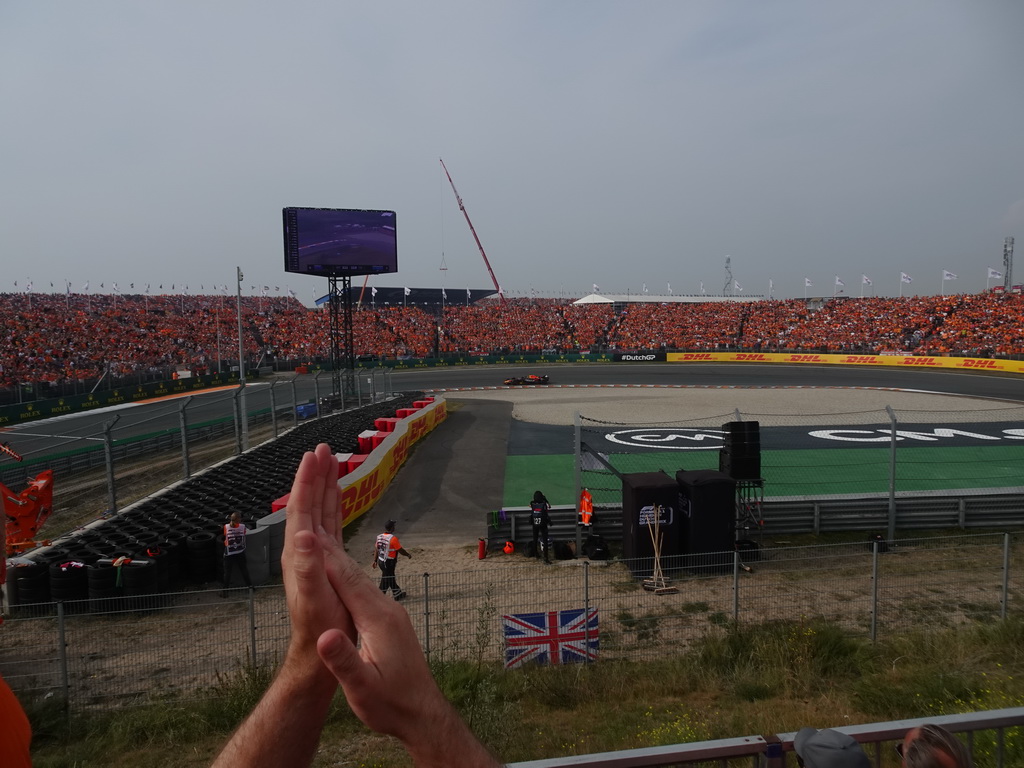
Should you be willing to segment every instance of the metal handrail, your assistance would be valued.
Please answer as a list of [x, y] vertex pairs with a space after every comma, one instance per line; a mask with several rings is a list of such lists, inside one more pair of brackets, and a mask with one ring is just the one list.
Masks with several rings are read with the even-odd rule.
[[[749, 757], [753, 766], [757, 766], [770, 747], [776, 744], [782, 745], [778, 765], [786, 765], [785, 756], [792, 751], [795, 732], [773, 735], [749, 736], [681, 744], [561, 757], [507, 764], [507, 768], [655, 768], [703, 762], [717, 762], [724, 766], [727, 760]], [[837, 727], [833, 730], [851, 735], [870, 752], [873, 746], [875, 764], [880, 764], [881, 748], [886, 743], [902, 739], [909, 730], [929, 723], [940, 726], [954, 733], [967, 733], [968, 750], [973, 753], [975, 732], [994, 730], [998, 733], [996, 763], [997, 768], [1004, 766], [1003, 733], [1004, 728], [1024, 725], [1024, 706], [961, 714], [933, 716]]]

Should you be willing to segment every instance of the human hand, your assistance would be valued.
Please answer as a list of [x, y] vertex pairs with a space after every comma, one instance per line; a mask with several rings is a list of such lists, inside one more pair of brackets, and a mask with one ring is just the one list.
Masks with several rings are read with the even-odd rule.
[[452, 754], [459, 755], [459, 765], [490, 768], [500, 764], [474, 736], [435, 683], [406, 610], [397, 602], [388, 598], [370, 581], [359, 567], [330, 536], [320, 535], [327, 577], [348, 610], [360, 639], [359, 648], [355, 646], [352, 635], [338, 629], [329, 629], [321, 635], [316, 647], [321, 659], [340, 684], [353, 712], [372, 730], [396, 736], [401, 740], [420, 768], [452, 765]]
[[305, 452], [297, 470], [288, 504], [282, 559], [282, 570], [292, 628], [292, 634], [285, 665], [296, 665], [307, 674], [329, 676], [316, 655], [316, 641], [323, 632], [332, 628], [338, 629], [354, 640], [355, 631], [348, 611], [327, 579], [324, 568], [324, 553], [317, 536], [340, 549], [342, 544], [341, 510], [337, 482], [337, 460], [328, 445], [320, 443], [314, 452]]

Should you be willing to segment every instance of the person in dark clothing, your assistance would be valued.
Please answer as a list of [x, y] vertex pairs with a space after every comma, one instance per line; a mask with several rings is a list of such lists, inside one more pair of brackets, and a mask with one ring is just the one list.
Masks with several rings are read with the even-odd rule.
[[533, 546], [536, 557], [540, 557], [542, 549], [545, 562], [550, 562], [548, 548], [548, 530], [550, 521], [549, 514], [550, 506], [542, 491], [536, 491], [530, 504]]
[[230, 585], [232, 573], [236, 569], [240, 571], [247, 587], [252, 588], [252, 583], [247, 566], [246, 555], [246, 540], [247, 528], [241, 521], [239, 513], [235, 512], [231, 514], [229, 523], [223, 526], [223, 541], [224, 547], [223, 570], [223, 587], [222, 596], [226, 596]]

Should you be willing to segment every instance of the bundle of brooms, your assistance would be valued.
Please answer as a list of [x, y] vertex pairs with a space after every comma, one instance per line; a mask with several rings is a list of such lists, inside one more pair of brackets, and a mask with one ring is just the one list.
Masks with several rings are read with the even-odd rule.
[[651, 516], [648, 520], [647, 525], [651, 537], [653, 549], [653, 567], [652, 576], [643, 579], [642, 585], [644, 590], [653, 592], [657, 594], [671, 594], [678, 593], [678, 588], [670, 585], [669, 580], [664, 574], [661, 565], [661, 550], [664, 536], [660, 529], [660, 520], [662, 508], [658, 505], [654, 505]]

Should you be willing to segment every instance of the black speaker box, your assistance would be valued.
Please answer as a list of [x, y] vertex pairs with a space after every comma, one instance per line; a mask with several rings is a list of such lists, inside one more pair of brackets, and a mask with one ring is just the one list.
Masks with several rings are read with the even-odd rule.
[[736, 482], [727, 473], [710, 470], [681, 471], [675, 473], [678, 486], [680, 517], [684, 538], [685, 566], [692, 568], [721, 570], [732, 566], [736, 527]]
[[760, 435], [759, 422], [754, 421], [742, 422], [729, 422], [723, 425], [724, 437], [724, 447], [735, 455], [747, 454], [760, 452]]
[[653, 570], [654, 548], [648, 523], [652, 518], [654, 507], [660, 508], [658, 529], [662, 538], [661, 551], [663, 567], [682, 552], [681, 531], [677, 506], [679, 500], [678, 485], [669, 475], [661, 471], [650, 473], [630, 473], [622, 476], [623, 490], [622, 539], [623, 555], [635, 577], [649, 577]]
[[724, 447], [719, 453], [719, 471], [736, 480], [752, 480], [761, 478], [761, 468], [760, 453], [735, 453]]

